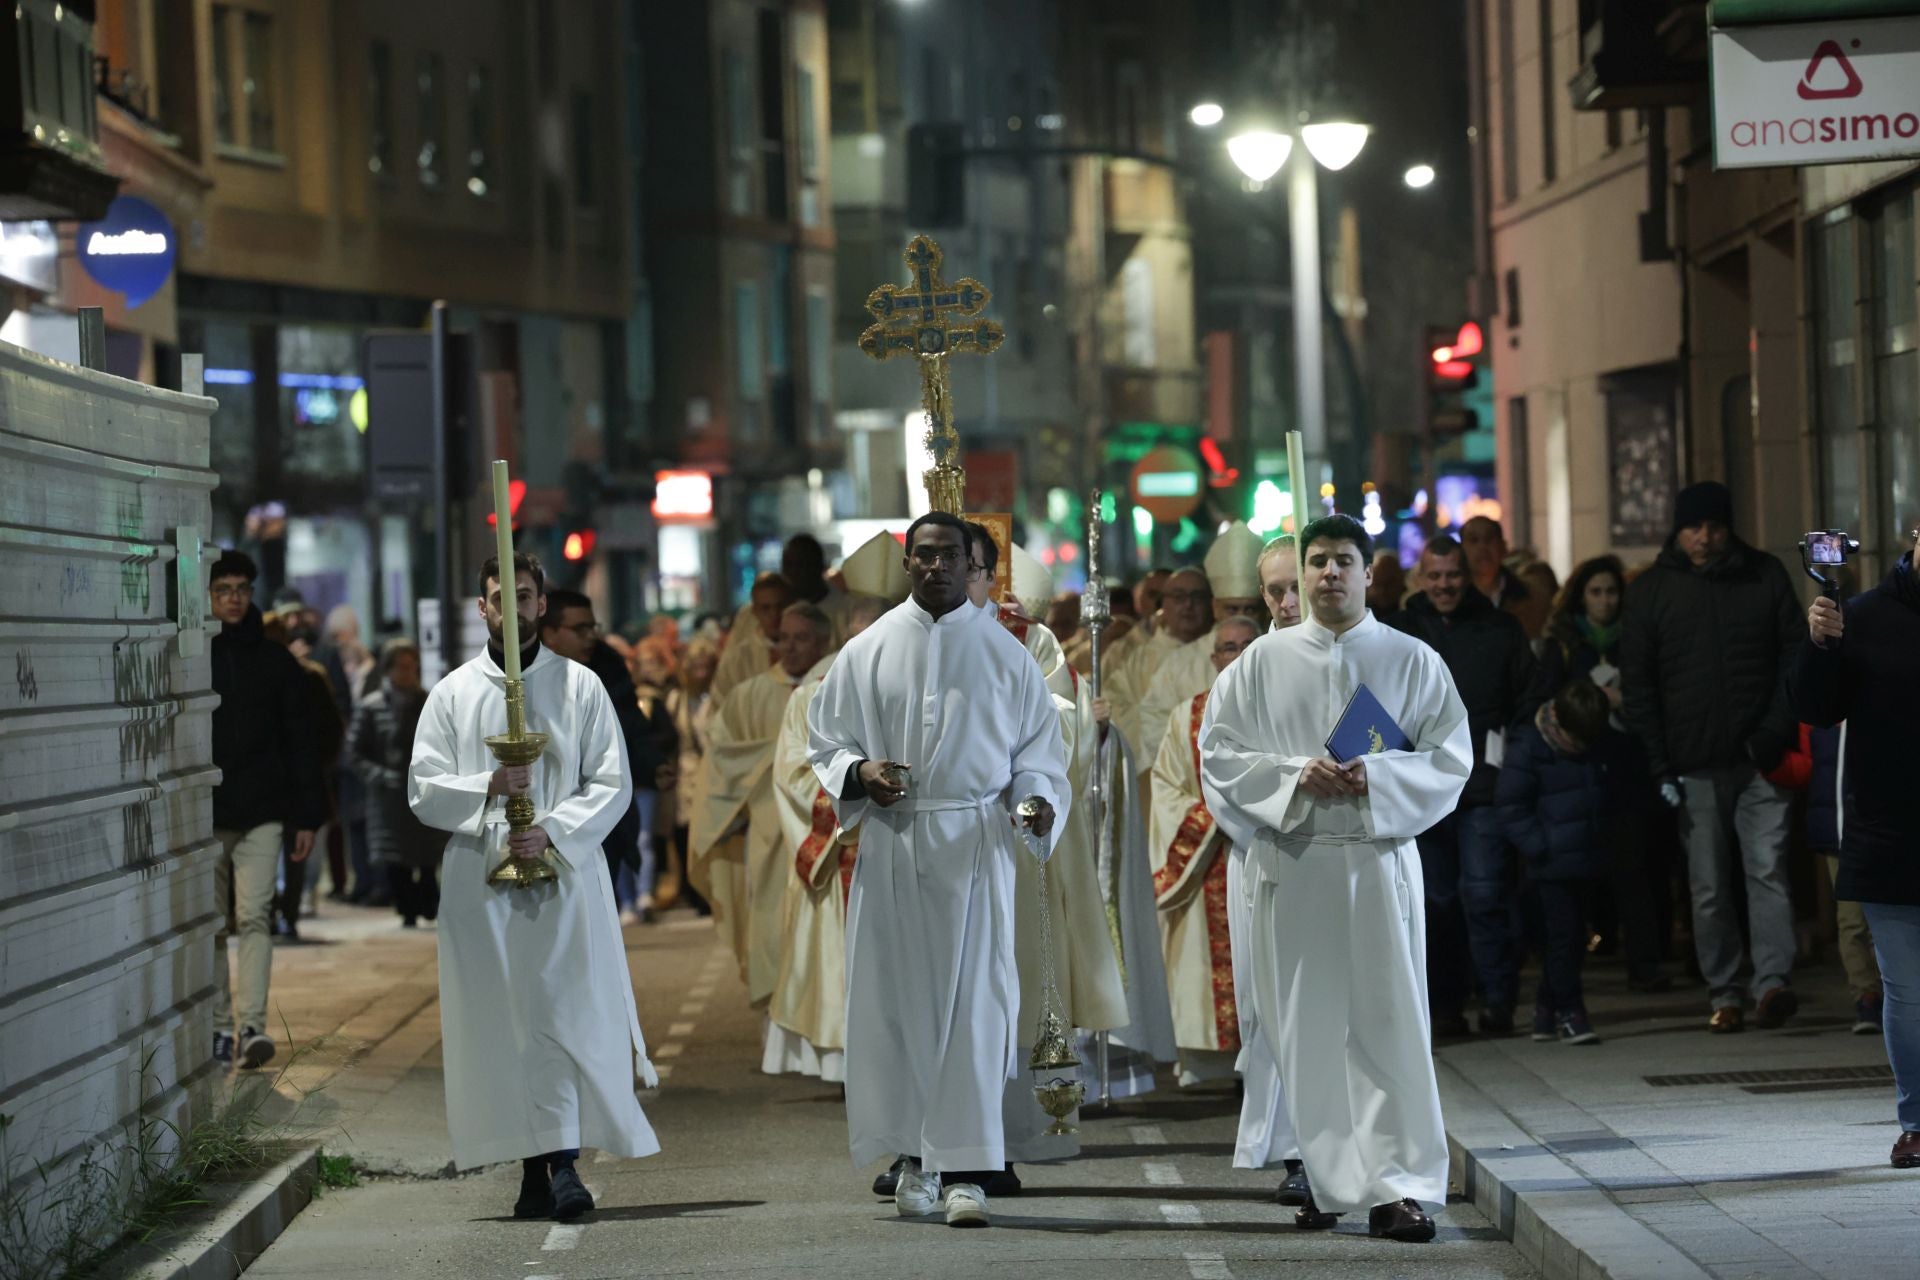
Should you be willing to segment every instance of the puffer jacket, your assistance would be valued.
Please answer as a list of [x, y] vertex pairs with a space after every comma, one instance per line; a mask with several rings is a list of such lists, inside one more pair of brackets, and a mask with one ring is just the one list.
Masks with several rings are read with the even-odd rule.
[[447, 841], [446, 833], [428, 827], [412, 814], [407, 794], [414, 738], [425, 702], [424, 693], [408, 694], [385, 684], [358, 703], [350, 731], [348, 749], [353, 767], [366, 786], [368, 800], [366, 817], [368, 851], [375, 860], [416, 868], [438, 867]]
[[1462, 797], [1463, 805], [1494, 804], [1498, 770], [1485, 762], [1488, 733], [1505, 729], [1519, 717], [1534, 671], [1534, 657], [1523, 627], [1513, 616], [1495, 607], [1485, 595], [1468, 585], [1452, 615], [1441, 615], [1423, 592], [1409, 598], [1406, 607], [1387, 618], [1388, 624], [1427, 643], [1444, 659], [1469, 714], [1475, 764]]
[[212, 762], [221, 770], [222, 780], [214, 789], [214, 826], [220, 830], [244, 831], [269, 822], [283, 822], [292, 830], [317, 830], [330, 813], [323, 780], [323, 765], [337, 758], [339, 729], [312, 715], [312, 684], [292, 652], [265, 637], [260, 609], [251, 605], [240, 623], [222, 627], [211, 643], [211, 680], [220, 700], [212, 715]]
[[1632, 773], [1617, 733], [1610, 733], [1582, 755], [1559, 753], [1535, 726], [1518, 727], [1510, 737], [1497, 786], [1497, 816], [1508, 839], [1523, 856], [1528, 876], [1537, 880], [1559, 881], [1601, 878], [1608, 873], [1613, 851], [1636, 811], [1629, 780]]
[[1797, 722], [1788, 704], [1785, 682], [1806, 631], [1801, 606], [1780, 560], [1735, 538], [1719, 561], [1697, 569], [1670, 539], [1654, 565], [1633, 582], [1627, 594], [1620, 660], [1625, 720], [1642, 742], [1656, 780], [1717, 768], [1750, 764], [1763, 773], [1771, 771], [1796, 741]]

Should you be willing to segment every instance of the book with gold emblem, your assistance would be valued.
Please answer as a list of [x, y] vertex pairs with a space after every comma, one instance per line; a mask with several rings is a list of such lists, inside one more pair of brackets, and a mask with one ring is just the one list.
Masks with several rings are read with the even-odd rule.
[[1343, 764], [1363, 756], [1383, 753], [1388, 750], [1411, 750], [1411, 741], [1364, 682], [1357, 687], [1325, 744], [1331, 758]]

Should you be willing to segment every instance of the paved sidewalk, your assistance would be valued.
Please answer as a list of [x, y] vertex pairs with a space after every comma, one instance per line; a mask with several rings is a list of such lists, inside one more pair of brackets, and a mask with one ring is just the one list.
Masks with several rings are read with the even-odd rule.
[[1801, 974], [1802, 1013], [1781, 1030], [1708, 1035], [1704, 994], [1692, 989], [1655, 997], [1627, 993], [1618, 967], [1590, 973], [1589, 1007], [1604, 1044], [1583, 1047], [1533, 1043], [1524, 1036], [1451, 1045], [1439, 1052], [1450, 1132], [1478, 1180], [1473, 1197], [1548, 1276], [1707, 1276], [1761, 1280], [1920, 1275], [1920, 1173], [1890, 1169], [1887, 1152], [1899, 1132], [1881, 1039], [1850, 1034], [1851, 1002], [1836, 965]]

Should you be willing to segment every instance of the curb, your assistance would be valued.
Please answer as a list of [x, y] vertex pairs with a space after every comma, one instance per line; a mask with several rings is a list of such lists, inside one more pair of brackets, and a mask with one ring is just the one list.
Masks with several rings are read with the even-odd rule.
[[1435, 1058], [1453, 1180], [1475, 1206], [1547, 1280], [1711, 1280], [1711, 1275], [1687, 1254], [1629, 1214], [1610, 1195], [1516, 1125], [1507, 1112], [1443, 1058]]
[[179, 1238], [150, 1244], [135, 1251], [126, 1261], [124, 1280], [234, 1280], [266, 1250], [311, 1201], [318, 1178], [318, 1146], [299, 1149], [249, 1182], [215, 1184], [206, 1189], [215, 1206], [211, 1220]]

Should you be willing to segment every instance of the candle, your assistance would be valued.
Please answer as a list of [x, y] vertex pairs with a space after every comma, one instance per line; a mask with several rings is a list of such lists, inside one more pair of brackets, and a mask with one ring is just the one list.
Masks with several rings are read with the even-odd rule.
[[[1298, 540], [1310, 518], [1308, 478], [1305, 473], [1303, 438], [1299, 431], [1288, 431], [1286, 435], [1286, 450], [1289, 472], [1298, 565], [1303, 578], [1306, 559], [1307, 548]], [[1301, 617], [1304, 622], [1311, 617], [1307, 592], [1303, 589], [1298, 592]]]
[[506, 460], [495, 460], [492, 465], [498, 563], [500, 567], [500, 584], [502, 612], [502, 641], [505, 676], [508, 681], [521, 680], [519, 624], [517, 608], [517, 575], [514, 568], [508, 466]]

